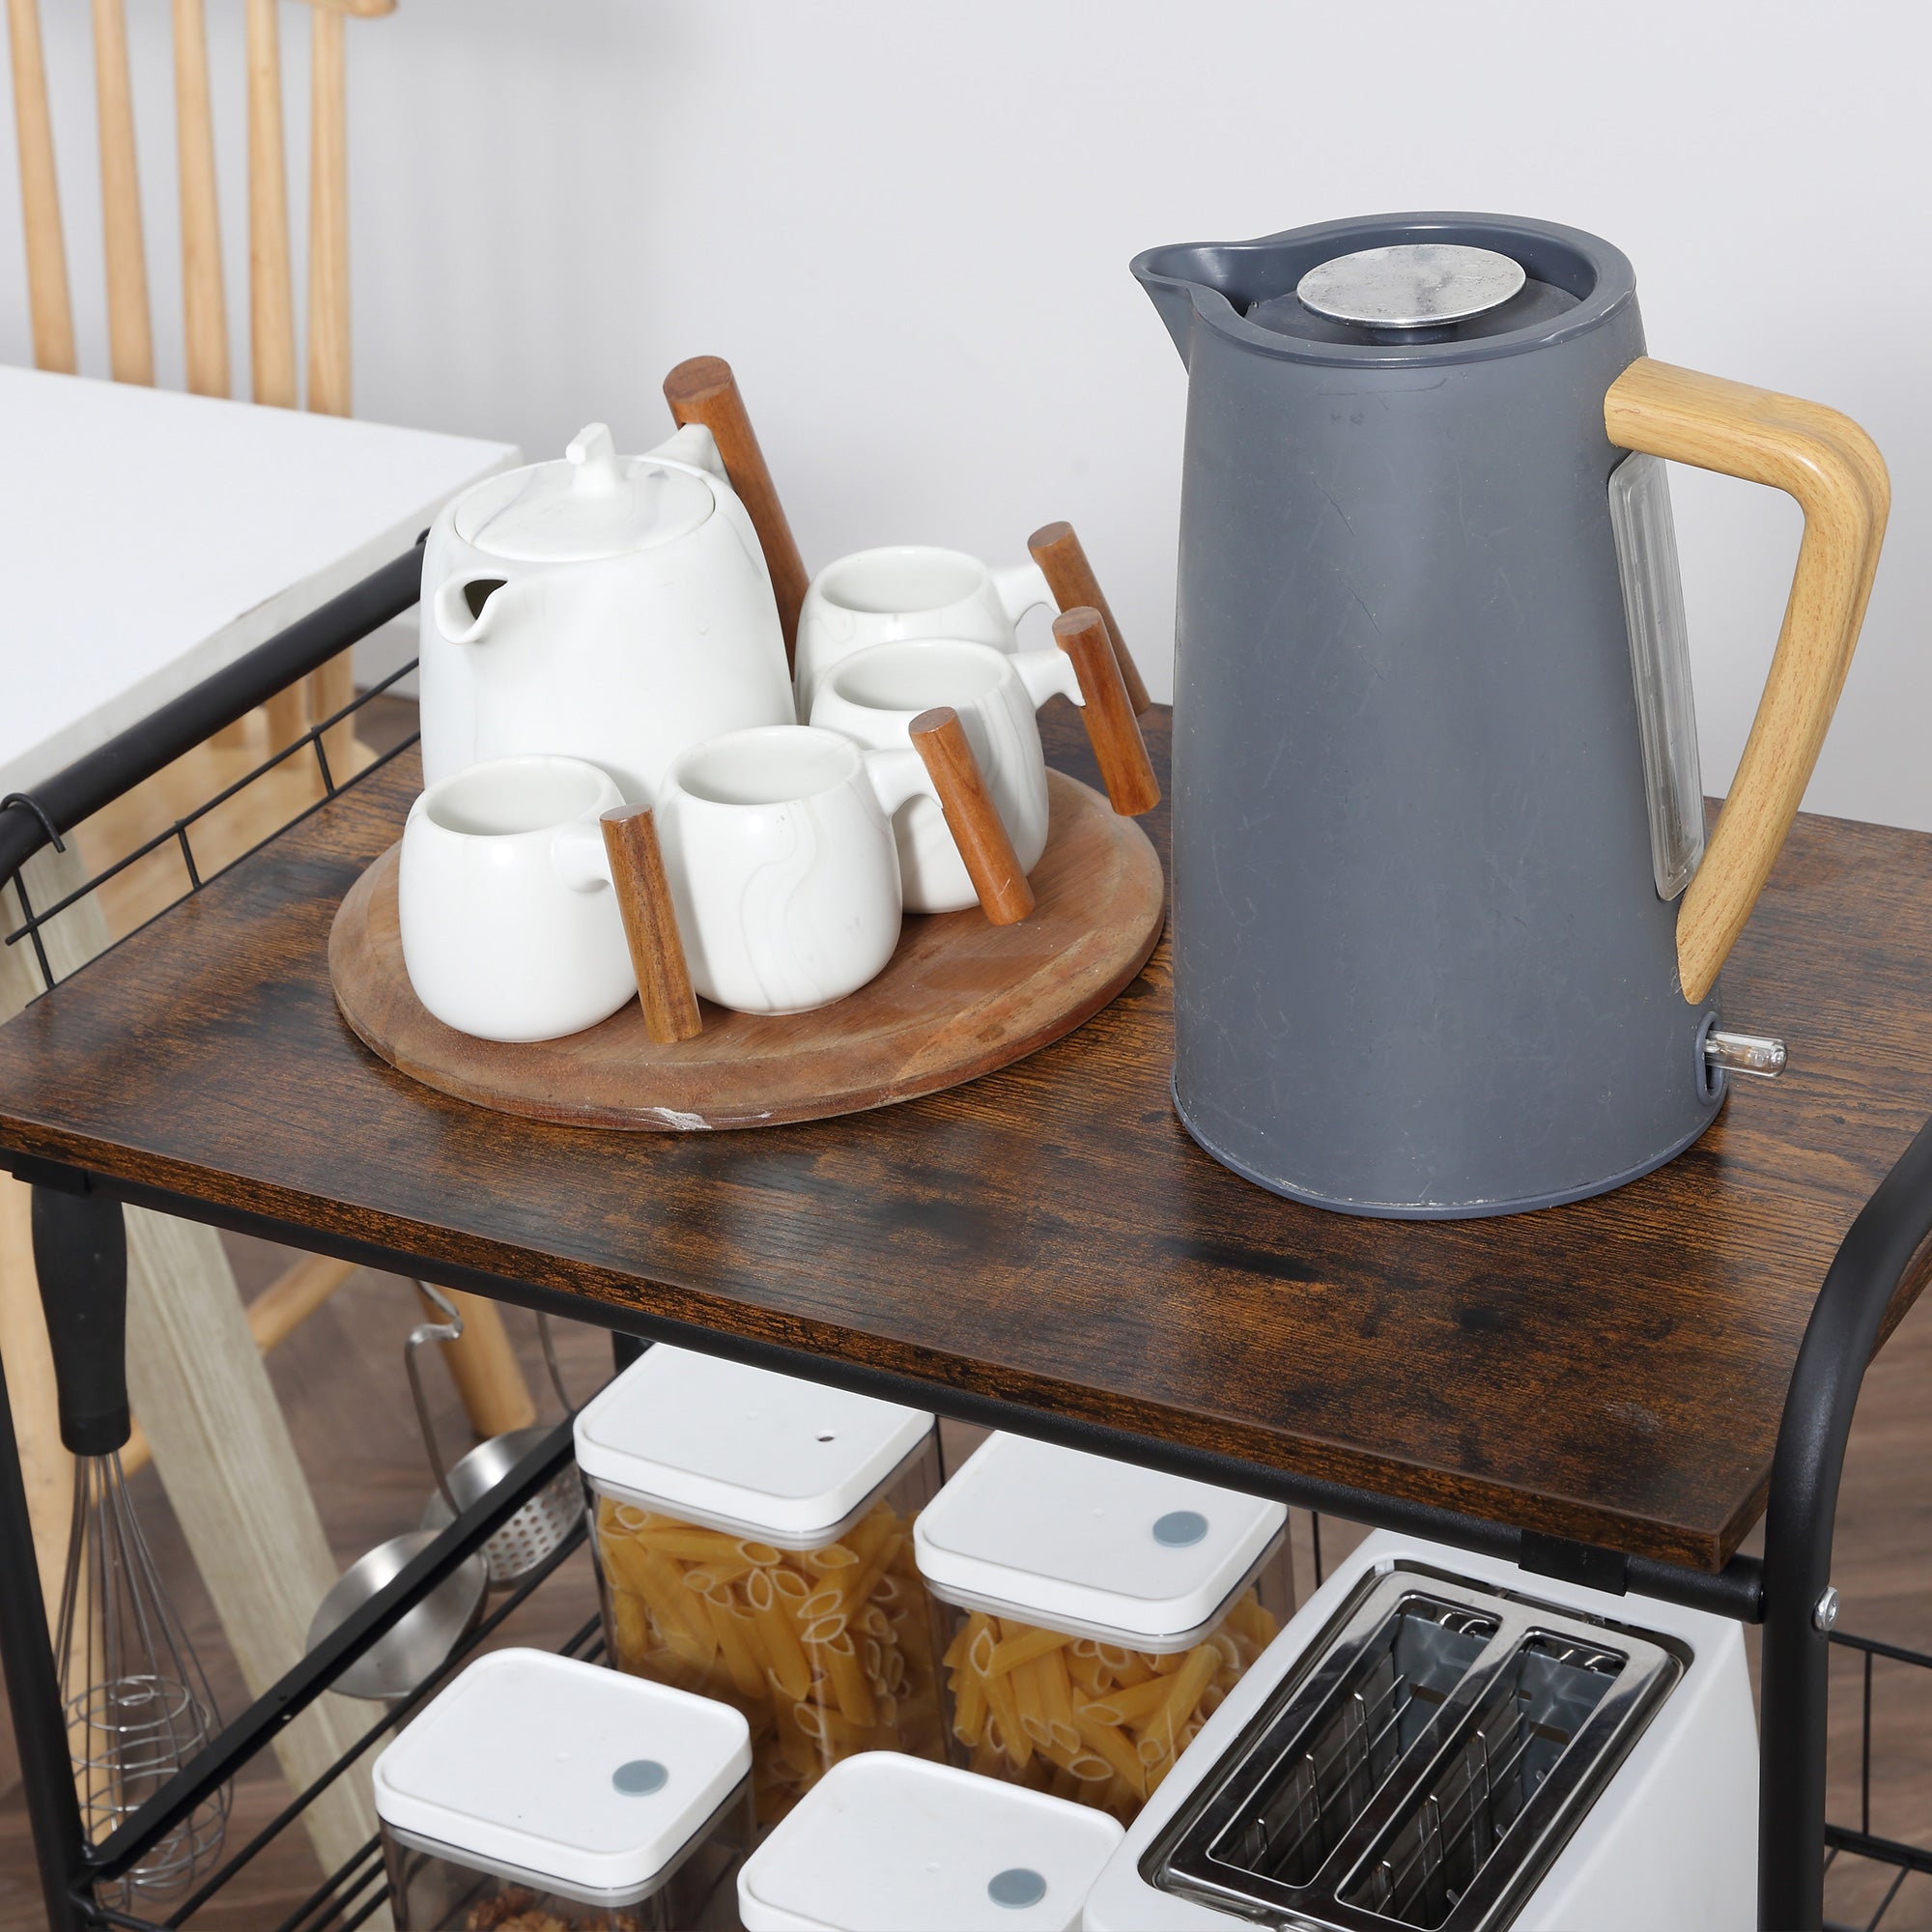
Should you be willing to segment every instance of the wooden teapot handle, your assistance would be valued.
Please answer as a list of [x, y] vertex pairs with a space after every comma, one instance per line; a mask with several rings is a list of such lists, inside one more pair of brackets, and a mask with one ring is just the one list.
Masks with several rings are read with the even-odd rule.
[[711, 430], [733, 489], [749, 513], [763, 552], [781, 618], [788, 670], [794, 667], [799, 612], [810, 581], [729, 364], [721, 357], [705, 355], [682, 361], [666, 377], [663, 387], [674, 420], [680, 427], [696, 422]]
[[1116, 814], [1137, 816], [1154, 809], [1162, 796], [1102, 613], [1092, 606], [1077, 606], [1057, 616], [1052, 627], [1056, 644], [1071, 660], [1083, 697], [1082, 719]]
[[1140, 716], [1152, 702], [1072, 526], [1065, 521], [1051, 523], [1035, 531], [1029, 540], [1029, 551], [1042, 572], [1063, 613], [1084, 606], [1097, 611], [1106, 629], [1134, 717]]
[[601, 826], [614, 889], [639, 986], [640, 1004], [650, 1037], [660, 1043], [672, 1043], [696, 1037], [703, 1027], [688, 968], [651, 807], [636, 805], [612, 809], [602, 815]]
[[1705, 998], [1755, 903], [1798, 810], [1829, 725], [1861, 631], [1890, 505], [1888, 472], [1875, 444], [1854, 421], [1828, 407], [1640, 357], [1608, 388], [1605, 410], [1605, 431], [1614, 445], [1785, 489], [1804, 511], [1804, 531], [1776, 652], [1737, 775], [1701, 863], [1681, 901], [1676, 929], [1680, 982], [1688, 1002]]
[[908, 726], [910, 741], [933, 780], [950, 829], [988, 921], [997, 925], [1019, 923], [1034, 910], [1036, 899], [955, 710], [942, 706], [919, 714]]

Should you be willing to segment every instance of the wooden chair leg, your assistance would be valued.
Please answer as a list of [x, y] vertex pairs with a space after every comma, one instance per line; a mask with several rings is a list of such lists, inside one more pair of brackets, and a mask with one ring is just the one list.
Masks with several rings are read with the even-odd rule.
[[[486, 1298], [452, 1290], [445, 1291], [463, 1318], [464, 1331], [459, 1341], [444, 1345], [444, 1357], [475, 1434], [482, 1439], [530, 1426], [537, 1420], [536, 1406], [512, 1348], [497, 1305]], [[440, 1315], [424, 1297], [423, 1308], [435, 1318]]]
[[[261, 1694], [304, 1653], [309, 1619], [339, 1573], [216, 1233], [205, 1226], [129, 1208], [128, 1381], [131, 1404], [140, 1416], [167, 1493], [251, 1695]], [[333, 1694], [321, 1700], [276, 1738], [275, 1752], [291, 1787], [299, 1790], [327, 1768], [368, 1726], [366, 1707]], [[362, 1846], [376, 1829], [367, 1758], [304, 1809], [303, 1824], [324, 1870], [333, 1870]]]
[[[216, 1234], [204, 1226], [129, 1208], [128, 1388], [175, 1511], [251, 1694], [265, 1690], [302, 1655], [309, 1617], [338, 1573]], [[35, 1342], [25, 1316], [39, 1298], [28, 1233], [9, 1219], [0, 1228], [0, 1338], [11, 1378], [19, 1361], [21, 1390], [43, 1406], [39, 1424], [16, 1413], [16, 1436], [41, 1496], [36, 1531], [59, 1506], [62, 1450], [50, 1407], [51, 1368], [42, 1371], [37, 1398], [33, 1354], [45, 1349], [43, 1324]], [[280, 1734], [274, 1749], [293, 1790], [307, 1785], [367, 1728], [367, 1713], [355, 1702], [331, 1695]], [[375, 1828], [366, 1759], [304, 1812], [304, 1825], [326, 1870], [333, 1870], [365, 1843]], [[73, 970], [109, 943], [105, 918], [90, 895], [44, 933], [57, 976]], [[43, 852], [26, 868], [35, 903], [45, 905], [82, 882], [87, 872], [71, 840], [64, 853]], [[0, 1021], [12, 1016], [41, 990], [31, 948], [0, 948]], [[0, 1212], [24, 1219], [17, 1183], [0, 1201]], [[0, 914], [11, 924], [18, 907], [11, 889], [0, 895]], [[60, 1590], [60, 1563], [43, 1571], [43, 1593]]]
[[[322, 1306], [357, 1268], [355, 1264], [310, 1254], [295, 1264], [245, 1305], [244, 1317], [257, 1350], [266, 1356]], [[137, 1413], [129, 1439], [122, 1453], [123, 1473], [129, 1476], [152, 1460], [152, 1449]]]
[[[306, 679], [307, 707], [311, 721], [319, 723], [352, 702], [355, 695], [353, 650], [342, 653], [314, 671]], [[355, 732], [355, 721], [352, 717], [323, 732], [322, 743], [332, 779], [339, 786], [368, 760]]]
[[38, 0], [6, 0], [26, 247], [32, 338], [37, 368], [72, 375], [77, 366]]
[[291, 743], [306, 731], [311, 722], [307, 680], [300, 680], [270, 696], [262, 708], [267, 720], [269, 752], [278, 750]]

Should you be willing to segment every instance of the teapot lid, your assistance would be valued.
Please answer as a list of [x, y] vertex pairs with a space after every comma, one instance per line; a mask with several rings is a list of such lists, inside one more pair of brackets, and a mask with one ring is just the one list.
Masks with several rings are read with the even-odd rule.
[[488, 478], [465, 495], [456, 507], [453, 525], [458, 538], [495, 555], [528, 561], [587, 560], [657, 548], [689, 534], [711, 515], [716, 501], [710, 485], [688, 469], [646, 457], [618, 457], [607, 425], [588, 425], [568, 446], [564, 460], [542, 463]]

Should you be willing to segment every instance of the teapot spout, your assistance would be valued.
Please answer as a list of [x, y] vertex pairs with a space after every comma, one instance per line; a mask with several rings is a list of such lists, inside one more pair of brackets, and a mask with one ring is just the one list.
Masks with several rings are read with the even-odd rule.
[[502, 611], [510, 588], [506, 580], [497, 575], [466, 574], [448, 578], [434, 594], [433, 607], [438, 629], [442, 637], [454, 643], [479, 643], [486, 640]]

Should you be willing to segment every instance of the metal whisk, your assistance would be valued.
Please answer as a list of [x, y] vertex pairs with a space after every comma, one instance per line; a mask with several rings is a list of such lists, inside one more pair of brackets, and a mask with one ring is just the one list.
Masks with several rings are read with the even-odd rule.
[[[119, 1453], [131, 1432], [125, 1373], [127, 1243], [120, 1206], [98, 1195], [72, 1195], [36, 1186], [33, 1202], [34, 1252], [55, 1370], [63, 1442], [76, 1457], [73, 1510], [58, 1622], [57, 1662], [84, 1831], [98, 1846], [208, 1743], [220, 1722], [204, 1672], [161, 1584], [128, 1492]], [[225, 1832], [230, 1791], [225, 1785], [150, 1849], [122, 1880], [97, 1888], [103, 1902], [123, 1909], [175, 1895], [217, 1859]]]

